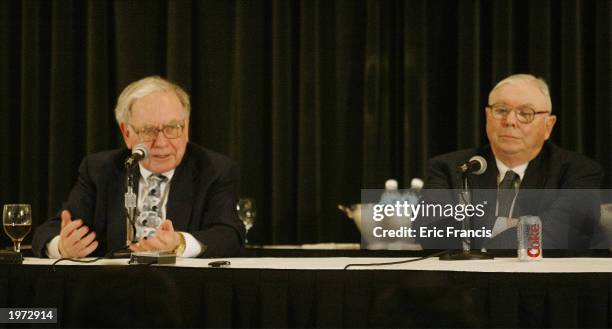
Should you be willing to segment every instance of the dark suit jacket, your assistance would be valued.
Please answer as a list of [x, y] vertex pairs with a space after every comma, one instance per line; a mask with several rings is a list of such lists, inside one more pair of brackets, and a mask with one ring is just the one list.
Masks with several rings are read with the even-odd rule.
[[[565, 150], [547, 141], [537, 157], [530, 161], [521, 182], [520, 188], [513, 217], [524, 215], [538, 215], [542, 221], [542, 235], [544, 249], [587, 249], [591, 245], [594, 232], [598, 227], [600, 196], [597, 190], [601, 187], [603, 173], [601, 167], [595, 162], [575, 152]], [[485, 218], [472, 219], [472, 227], [492, 229], [496, 219], [495, 215], [498, 170], [490, 145], [481, 148], [457, 151], [432, 158], [429, 162], [425, 188], [425, 195], [427, 200], [428, 190], [439, 189], [462, 189], [462, 176], [456, 173], [457, 166], [468, 161], [473, 155], [480, 155], [487, 160], [488, 168], [481, 176], [469, 175], [469, 185], [473, 192], [473, 203], [486, 202]], [[517, 245], [516, 229], [509, 229], [491, 239], [473, 239], [473, 248], [486, 247], [490, 249], [515, 249]], [[460, 248], [460, 241], [445, 241], [433, 239], [420, 239], [423, 246], [428, 249]], [[430, 225], [461, 227], [461, 223], [451, 219], [422, 220], [417, 226]]]
[[[237, 165], [228, 158], [192, 143], [188, 143], [184, 157], [173, 176], [167, 203], [166, 217], [172, 221], [174, 229], [192, 234], [203, 246], [202, 257], [222, 257], [236, 254], [243, 244], [245, 231], [243, 224], [238, 218], [236, 209], [239, 174]], [[80, 166], [78, 179], [62, 209], [66, 209], [71, 212], [73, 219], [81, 218], [89, 228], [95, 231], [100, 244], [93, 255], [100, 256], [111, 250], [126, 244], [126, 214], [124, 206], [125, 178], [124, 162], [130, 151], [125, 148], [98, 153], [85, 157]], [[58, 214], [35, 229], [32, 246], [35, 255], [44, 257], [46, 254], [45, 245], [60, 232], [60, 219]]]

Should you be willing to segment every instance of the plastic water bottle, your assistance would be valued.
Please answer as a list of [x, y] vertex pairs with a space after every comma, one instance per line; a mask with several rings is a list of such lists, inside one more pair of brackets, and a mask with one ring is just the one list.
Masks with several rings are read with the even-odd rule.
[[411, 189], [418, 191], [419, 191], [423, 188], [424, 184], [423, 180], [419, 178], [413, 178], [411, 181]]
[[[385, 189], [380, 198], [379, 204], [395, 206], [402, 203], [402, 195], [398, 189], [398, 182], [394, 179], [388, 179], [385, 183]], [[372, 249], [401, 250], [406, 238], [388, 237], [375, 238], [375, 242], [371, 245]], [[409, 219], [394, 212], [392, 215], [385, 214], [384, 220], [376, 224], [386, 230], [396, 230], [403, 226], [410, 223]]]
[[380, 200], [380, 204], [394, 204], [399, 201], [401, 201], [402, 197], [399, 191], [398, 190], [398, 182], [394, 179], [388, 179], [385, 183], [385, 190], [382, 194]]
[[404, 201], [409, 204], [417, 204], [419, 200], [422, 188], [424, 184], [422, 180], [419, 178], [413, 178], [411, 181], [410, 188], [403, 193], [402, 197], [402, 201]]
[[519, 261], [537, 261], [542, 259], [542, 222], [538, 216], [521, 216], [517, 228], [518, 250], [518, 257]]

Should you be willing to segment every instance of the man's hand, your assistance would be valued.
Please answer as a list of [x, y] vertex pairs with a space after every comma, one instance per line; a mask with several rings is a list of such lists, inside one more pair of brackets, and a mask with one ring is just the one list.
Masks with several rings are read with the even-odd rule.
[[88, 227], [83, 224], [83, 219], [72, 220], [70, 212], [64, 209], [61, 214], [61, 227], [59, 245], [59, 251], [63, 258], [76, 258], [85, 257], [92, 253], [98, 246], [98, 241], [95, 240], [96, 235], [94, 231], [90, 231]]
[[156, 234], [152, 237], [139, 239], [141, 240], [135, 244], [130, 244], [130, 249], [135, 252], [150, 251], [174, 251], [180, 242], [179, 233], [175, 232], [172, 224], [171, 220], [166, 219], [157, 229]]

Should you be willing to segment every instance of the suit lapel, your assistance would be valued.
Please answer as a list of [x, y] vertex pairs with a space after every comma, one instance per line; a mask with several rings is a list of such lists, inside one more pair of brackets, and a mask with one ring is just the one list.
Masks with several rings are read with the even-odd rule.
[[547, 150], [545, 145], [539, 154], [533, 159], [529, 163], [522, 181], [520, 187], [517, 203], [518, 207], [518, 211], [517, 215], [535, 214], [539, 205], [540, 196], [545, 185], [547, 175], [544, 175], [545, 162], [547, 161]]
[[521, 189], [531, 189], [542, 188], [544, 187], [545, 179], [546, 175], [542, 175], [541, 168], [543, 164], [544, 150], [542, 150], [539, 155], [530, 161], [525, 172], [524, 178], [520, 186]]
[[124, 181], [124, 174], [123, 177], [119, 177], [109, 184], [109, 208], [107, 216], [108, 216], [108, 226], [107, 230], [108, 244], [107, 251], [125, 245], [127, 232], [126, 231], [126, 213], [124, 205], [125, 184], [121, 184], [121, 181]]
[[193, 202], [193, 198], [196, 188], [196, 182], [198, 175], [198, 171], [189, 155], [189, 144], [185, 156], [181, 164], [176, 170], [170, 185], [170, 192], [166, 208], [166, 218], [172, 221], [175, 230], [186, 231], [189, 227], [191, 217]]

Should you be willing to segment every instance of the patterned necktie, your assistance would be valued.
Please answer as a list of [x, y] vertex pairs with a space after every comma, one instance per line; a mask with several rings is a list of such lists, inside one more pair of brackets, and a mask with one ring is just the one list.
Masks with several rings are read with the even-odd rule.
[[143, 201], [142, 208], [136, 222], [136, 238], [139, 239], [145, 237], [149, 237], [154, 235], [156, 229], [162, 222], [161, 185], [168, 180], [164, 175], [158, 174], [151, 174], [147, 180], [147, 188], [146, 195]]
[[[518, 186], [520, 182], [520, 176], [513, 171], [508, 169], [503, 179], [499, 185], [498, 196], [498, 217], [510, 217], [510, 211], [514, 200], [518, 192]], [[513, 215], [517, 215], [516, 206], [513, 211]]]

